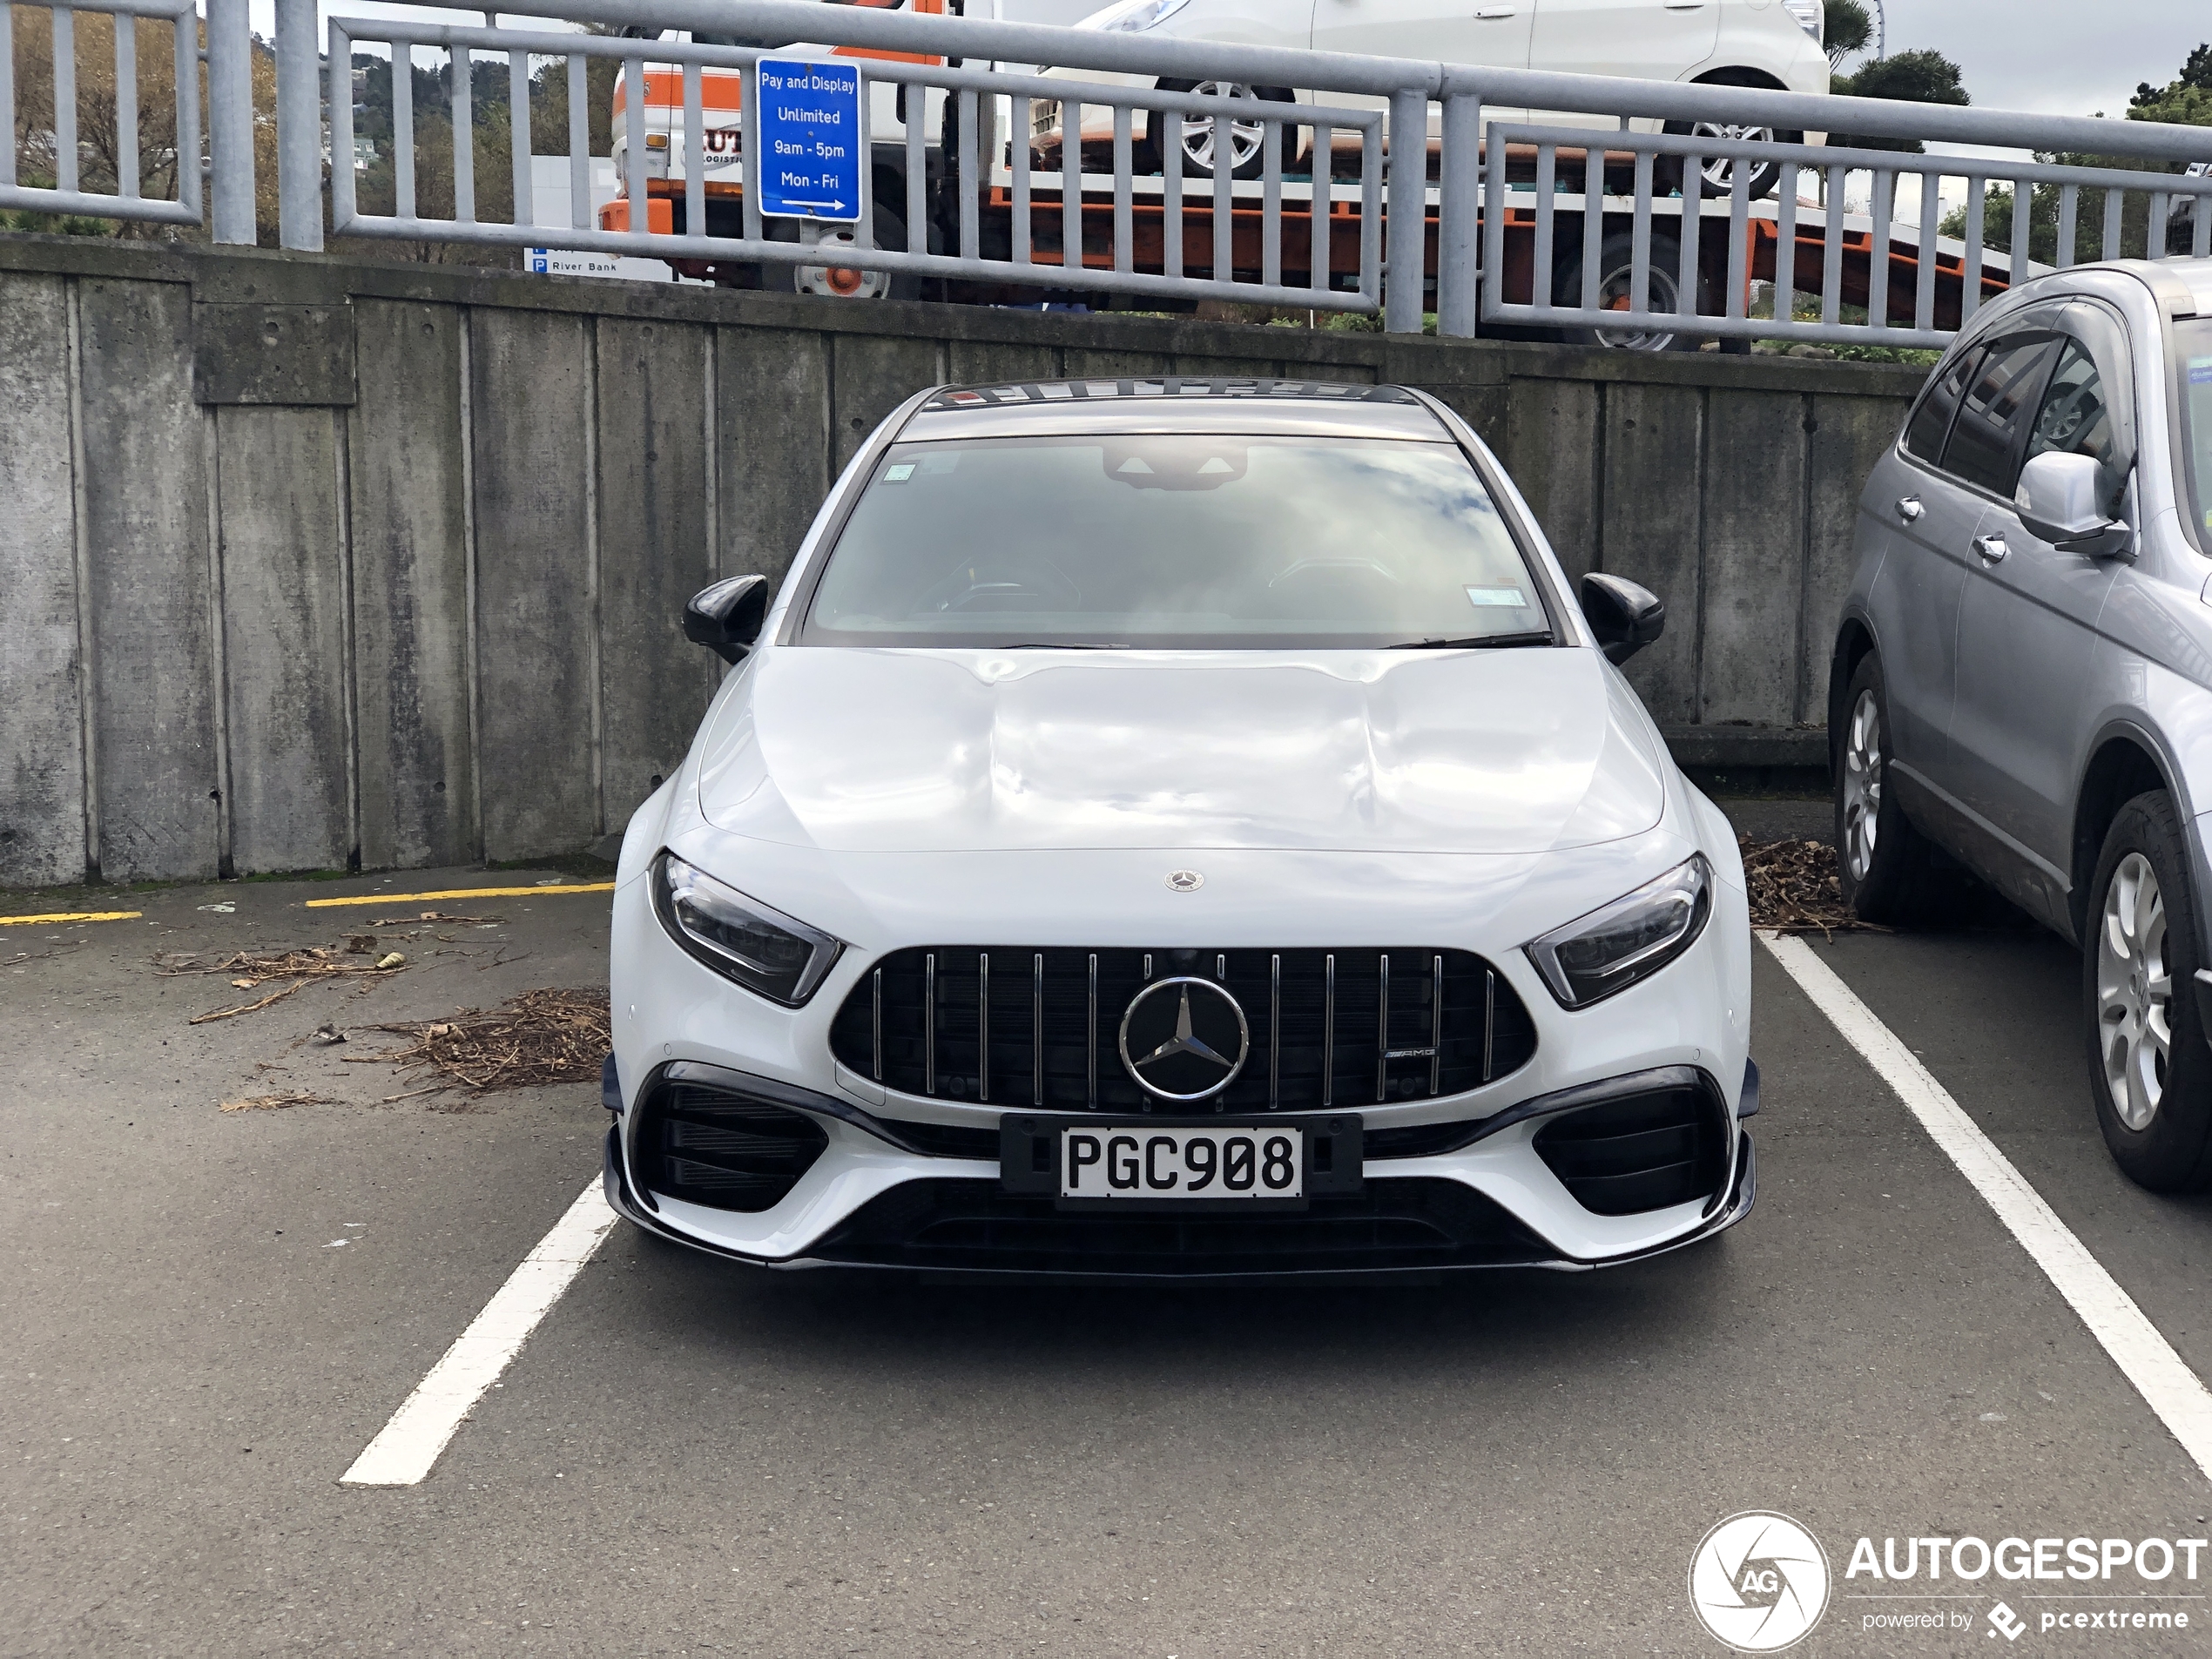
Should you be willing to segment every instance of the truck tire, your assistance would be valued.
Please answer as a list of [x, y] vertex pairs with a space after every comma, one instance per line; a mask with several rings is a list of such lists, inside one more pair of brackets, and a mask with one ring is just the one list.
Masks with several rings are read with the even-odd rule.
[[[1686, 332], [1575, 327], [1563, 327], [1558, 331], [1563, 343], [1644, 352], [1694, 351], [1698, 339]], [[1601, 246], [1599, 264], [1599, 302], [1611, 308], [1625, 308], [1631, 294], [1633, 236], [1624, 228], [1607, 234]], [[1647, 305], [1653, 311], [1683, 312], [1679, 290], [1679, 239], [1671, 233], [1655, 230], [1652, 238]], [[1580, 306], [1582, 278], [1581, 239], [1576, 238], [1555, 257], [1553, 290], [1554, 304]]]
[[2155, 1192], [2192, 1192], [2212, 1187], [2212, 1059], [2195, 992], [2194, 975], [2201, 965], [2189, 850], [2170, 796], [2161, 789], [2138, 795], [2122, 806], [2107, 832], [2090, 888], [2082, 984], [2090, 1089], [2101, 1130], [2115, 1163], [2133, 1181]]
[[[771, 293], [803, 293], [842, 300], [915, 300], [921, 297], [921, 279], [910, 273], [867, 270], [864, 254], [855, 247], [851, 264], [835, 264], [826, 256], [819, 264], [800, 265], [771, 264], [761, 266], [761, 289]], [[873, 215], [877, 246], [898, 252], [907, 248], [907, 235], [902, 218], [887, 207], [878, 204]], [[766, 226], [768, 239], [796, 243], [800, 239], [798, 222], [776, 219]], [[822, 241], [835, 246], [854, 247], [847, 227], [824, 226]]]

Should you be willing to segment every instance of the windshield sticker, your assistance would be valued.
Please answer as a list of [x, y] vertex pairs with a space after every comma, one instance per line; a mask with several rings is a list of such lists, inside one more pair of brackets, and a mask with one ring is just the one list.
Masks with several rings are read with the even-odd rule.
[[2188, 365], [2188, 378], [2190, 384], [2212, 384], [2212, 357], [2189, 359]]
[[916, 469], [914, 463], [900, 463], [890, 466], [885, 473], [885, 482], [891, 483], [903, 482], [911, 478]]
[[1521, 589], [1509, 587], [1484, 587], [1469, 585], [1465, 590], [1472, 604], [1479, 608], [1500, 607], [1511, 608], [1527, 608], [1527, 600]]

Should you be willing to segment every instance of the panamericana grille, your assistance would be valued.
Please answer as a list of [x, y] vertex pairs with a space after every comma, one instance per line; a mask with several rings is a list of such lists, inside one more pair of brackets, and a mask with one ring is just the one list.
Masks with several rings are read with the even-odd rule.
[[759, 1212], [779, 1204], [826, 1146], [826, 1135], [813, 1118], [772, 1103], [698, 1083], [664, 1082], [645, 1092], [634, 1149], [637, 1184], [642, 1191], [732, 1211]]
[[[1202, 1112], [1343, 1109], [1460, 1092], [1514, 1072], [1534, 1055], [1534, 1025], [1504, 976], [1473, 953], [1430, 948], [1213, 951], [989, 946], [917, 948], [890, 954], [859, 981], [832, 1022], [832, 1051], [851, 1070], [907, 1094], [1028, 1109]], [[1251, 1043], [1244, 1067], [1228, 1088], [1193, 1108], [1157, 1101], [1137, 1085], [1122, 1062], [1118, 1042], [1123, 1011], [1149, 981], [1178, 975], [1210, 979], [1227, 988], [1244, 1009]]]

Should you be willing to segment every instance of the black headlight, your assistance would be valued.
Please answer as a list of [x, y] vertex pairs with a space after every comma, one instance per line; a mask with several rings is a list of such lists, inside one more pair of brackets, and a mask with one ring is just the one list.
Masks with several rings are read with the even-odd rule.
[[1686, 950], [1701, 932], [1712, 907], [1712, 873], [1702, 853], [1634, 892], [1528, 944], [1525, 951], [1561, 1005], [1573, 1010], [1590, 1006], [1656, 973]]
[[668, 852], [660, 853], [649, 876], [655, 910], [672, 939], [695, 959], [746, 988], [786, 1006], [801, 1006], [819, 986], [843, 948], [841, 942], [766, 906], [705, 873]]

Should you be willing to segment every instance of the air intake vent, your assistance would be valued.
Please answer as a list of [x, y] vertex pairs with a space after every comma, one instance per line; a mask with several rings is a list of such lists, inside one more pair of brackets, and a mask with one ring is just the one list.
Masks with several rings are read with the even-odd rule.
[[692, 1083], [664, 1082], [649, 1090], [643, 1103], [634, 1153], [637, 1184], [645, 1191], [720, 1210], [754, 1213], [772, 1207], [785, 1197], [826, 1146], [826, 1136], [817, 1122], [803, 1114], [732, 1092]]
[[[1516, 1070], [1534, 1055], [1535, 1031], [1524, 1005], [1489, 963], [1467, 952], [1429, 948], [1214, 951], [948, 947], [907, 949], [886, 956], [850, 993], [832, 1025], [833, 1052], [853, 1071], [907, 1094], [1024, 1109], [1200, 1112], [1346, 1109], [1466, 1091]], [[1150, 982], [1177, 977], [1207, 981], [1227, 990], [1242, 1011], [1248, 1051], [1231, 1084], [1194, 1105], [1159, 1100], [1139, 1086], [1121, 1057], [1123, 1015]]]
[[1581, 1206], [1599, 1215], [1622, 1217], [1712, 1198], [1727, 1174], [1728, 1129], [1722, 1103], [1702, 1087], [1667, 1088], [1561, 1115], [1537, 1133], [1533, 1145]]

